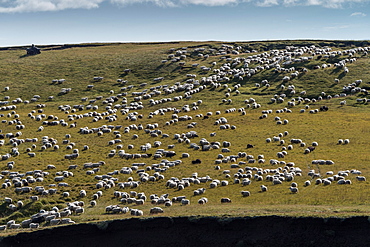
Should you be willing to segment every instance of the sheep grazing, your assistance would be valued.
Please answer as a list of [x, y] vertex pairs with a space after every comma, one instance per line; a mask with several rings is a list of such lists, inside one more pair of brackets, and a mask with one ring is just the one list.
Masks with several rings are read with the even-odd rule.
[[97, 204], [96, 200], [92, 200], [91, 202], [90, 200], [90, 205], [91, 207], [95, 207]]
[[313, 152], [315, 149], [315, 147], [314, 146], [310, 146], [308, 147], [304, 150], [305, 155], [306, 154]]
[[266, 192], [268, 190], [267, 186], [263, 185], [260, 186], [261, 192]]
[[155, 207], [150, 209], [150, 214], [157, 214], [162, 213], [165, 211], [161, 208], [159, 207]]
[[320, 178], [319, 178], [315, 180], [315, 185], [318, 185], [323, 183], [323, 180]]
[[85, 190], [80, 190], [79, 195], [81, 197], [86, 197], [87, 194]]
[[[40, 95], [34, 95], [30, 100], [14, 99], [14, 92], [3, 94], [0, 104], [0, 120], [3, 125], [3, 131], [20, 131], [15, 133], [0, 133], [0, 144], [4, 153], [0, 157], [4, 162], [0, 177], [5, 196], [14, 191], [16, 200], [5, 198], [4, 207], [10, 213], [25, 209], [20, 199], [27, 203], [35, 204], [37, 200], [47, 200], [47, 195], [54, 195], [68, 202], [75, 197], [86, 202], [91, 209], [112, 200], [145, 208], [151, 215], [163, 213], [163, 208], [178, 204], [184, 206], [193, 203], [203, 205], [209, 201], [203, 195], [218, 193], [222, 203], [230, 203], [234, 195], [227, 192], [240, 186], [238, 201], [253, 199], [250, 193], [265, 192], [272, 186], [270, 192], [260, 195], [269, 197], [272, 192], [285, 195], [298, 193], [298, 187], [302, 185], [301, 194], [311, 185], [348, 184], [352, 181], [361, 185], [366, 185], [366, 178], [358, 171], [327, 172], [328, 168], [333, 169], [333, 149], [339, 153], [364, 143], [356, 140], [350, 146], [348, 140], [339, 135], [340, 129], [333, 131], [334, 138], [319, 145], [310, 138], [317, 136], [315, 125], [312, 135], [303, 135], [307, 140], [284, 138], [288, 136], [302, 134], [291, 125], [299, 122], [296, 114], [290, 115], [291, 119], [285, 115], [297, 109], [300, 118], [319, 118], [321, 114], [330, 114], [319, 120], [331, 122], [330, 111], [339, 109], [342, 113], [348, 99], [348, 105], [357, 106], [364, 110], [370, 102], [365, 78], [339, 88], [339, 79], [332, 78], [327, 86], [334, 86], [327, 92], [317, 91], [319, 87], [303, 91], [299, 76], [308, 70], [302, 66], [315, 58], [336, 61], [345, 54], [350, 55], [335, 66], [348, 71], [346, 64], [361, 58], [360, 48], [354, 48], [349, 51], [331, 54], [330, 48], [286, 46], [282, 51], [276, 50], [250, 56], [258, 51], [225, 45], [220, 50], [204, 48], [171, 50], [171, 54], [162, 60], [162, 66], [178, 66], [203, 74], [201, 80], [197, 74], [186, 74], [186, 78], [173, 83], [171, 77], [168, 85], [162, 84], [164, 77], [153, 78], [154, 83], [143, 82], [129, 86], [127, 80], [117, 78], [117, 88], [102, 87], [100, 81], [111, 80], [93, 74], [87, 84], [76, 85], [78, 99], [66, 98], [57, 99], [61, 95], [72, 90], [64, 87], [60, 94], [43, 98], [51, 107], [55, 107], [54, 101], [66, 103], [76, 99], [76, 105], [60, 105], [58, 114], [40, 103]], [[225, 132], [239, 129], [239, 124], [245, 124], [243, 117], [248, 114], [274, 126], [259, 133], [251, 133], [248, 138], [238, 140], [233, 146], [223, 139], [232, 138]], [[83, 212], [83, 207], [74, 202], [68, 204], [67, 210], [57, 208], [54, 213], [43, 211], [48, 226], [72, 222], [67, 217]], [[154, 189], [165, 182], [163, 173], [168, 175], [165, 187], [176, 194], [185, 193], [191, 200], [179, 195], [174, 201], [165, 196], [150, 195], [150, 201], [154, 208], [149, 207], [145, 195], [134, 191], [139, 186]], [[310, 171], [308, 177], [301, 179], [302, 171], [293, 162], [302, 163], [302, 152], [308, 153], [303, 156], [330, 155], [326, 159], [314, 160], [307, 167], [318, 169]], [[256, 112], [262, 106], [252, 98], [242, 100], [240, 94], [259, 94], [260, 91], [273, 109]], [[143, 214], [141, 210], [111, 205], [105, 208], [107, 213], [129, 213], [136, 217]], [[18, 155], [34, 161], [34, 170], [28, 171], [9, 161]], [[265, 69], [274, 71], [280, 83], [261, 79], [259, 74], [253, 83], [248, 79]], [[108, 167], [88, 159], [100, 154], [103, 159], [110, 157]], [[237, 84], [239, 80], [256, 85], [252, 93]], [[216, 94], [211, 104], [197, 99], [210, 92]], [[40, 227], [37, 222], [26, 220], [22, 225], [32, 228]], [[16, 106], [23, 101], [27, 105], [28, 115], [21, 108], [18, 114]], [[64, 164], [44, 165], [49, 158], [53, 157]], [[70, 178], [71, 169], [79, 173], [85, 179]], [[195, 169], [191, 175], [183, 178], [171, 177], [188, 173], [191, 168]], [[315, 67], [323, 73], [330, 64], [322, 64]], [[33, 133], [38, 137], [21, 139], [21, 129], [29, 137]], [[113, 196], [103, 196], [99, 189], [114, 192]], [[213, 167], [215, 171], [210, 171], [213, 177], [200, 175]], [[34, 122], [26, 132], [21, 120], [28, 124]], [[83, 160], [79, 168], [73, 162], [78, 158]], [[293, 127], [291, 135], [283, 129], [289, 126]], [[203, 60], [212, 55], [217, 62]], [[186, 165], [178, 171], [173, 171], [179, 164]], [[191, 60], [197, 57], [200, 63], [193, 64]], [[358, 134], [361, 130], [353, 128], [351, 133]], [[0, 226], [1, 231], [16, 223], [12, 222], [9, 226]], [[279, 200], [279, 195], [272, 195], [274, 201]], [[258, 153], [262, 150], [268, 151], [265, 156]], [[125, 69], [124, 73], [132, 73], [132, 69]], [[339, 157], [337, 163], [347, 163]], [[54, 79], [52, 83], [57, 84], [62, 80]], [[54, 129], [67, 126], [65, 131]], [[41, 137], [42, 132], [53, 136]], [[158, 123], [149, 122], [153, 119], [158, 119]], [[114, 120], [121, 125], [111, 125]], [[212, 142], [200, 137], [210, 137]], [[96, 96], [100, 90], [104, 96]], [[224, 105], [216, 105], [221, 99]], [[71, 126], [79, 128], [71, 132]], [[74, 185], [68, 188], [66, 181]], [[89, 95], [82, 96], [84, 89]], [[69, 154], [59, 152], [66, 149]], [[217, 111], [210, 106], [220, 107]], [[72, 136], [76, 133], [85, 137]], [[270, 148], [264, 149], [263, 142]], [[230, 119], [220, 117], [226, 114]], [[195, 95], [203, 90], [202, 95]]]
[[208, 199], [205, 197], [203, 197], [198, 200], [198, 204], [202, 205], [208, 203]]
[[39, 223], [30, 223], [29, 226], [32, 230], [33, 229], [39, 228]]
[[330, 180], [326, 178], [327, 179], [322, 179], [322, 181], [323, 185], [328, 186], [326, 185], [331, 185], [332, 181], [330, 181]]
[[221, 203], [231, 203], [232, 202], [230, 198], [221, 198], [220, 202], [221, 200]]
[[359, 181], [366, 181], [366, 177], [362, 176], [356, 176], [356, 179]]
[[321, 106], [319, 109], [319, 111], [327, 111], [330, 109], [326, 106]]
[[242, 196], [245, 197], [249, 197], [250, 196], [250, 192], [248, 191], [241, 191]]
[[6, 197], [4, 199], [6, 203], [11, 204], [12, 202], [12, 198]]
[[[22, 201], [18, 201], [17, 204], [18, 209], [22, 208], [24, 204]], [[32, 199], [31, 198], [31, 200], [32, 200]], [[33, 199], [33, 201], [34, 201], [34, 200]]]
[[228, 181], [224, 180], [222, 181], [221, 182], [221, 186], [227, 186], [228, 185]]
[[188, 199], [182, 199], [181, 201], [181, 205], [185, 206], [186, 205], [190, 205], [190, 200]]
[[182, 153], [181, 157], [184, 158], [188, 158], [191, 156], [187, 153]]
[[209, 184], [210, 188], [216, 188], [218, 185], [218, 183], [214, 181]]
[[292, 186], [288, 189], [290, 189], [291, 193], [298, 193], [298, 187], [294, 187]]
[[29, 152], [28, 154], [30, 158], [31, 156], [31, 158], [36, 156], [36, 153], [32, 152]]
[[[39, 199], [39, 197], [37, 196], [30, 196], [30, 199], [33, 201], [38, 201]], [[23, 204], [22, 203], [22, 205], [23, 205]]]
[[295, 182], [293, 182], [292, 184], [291, 182], [291, 187], [297, 187], [299, 185]]

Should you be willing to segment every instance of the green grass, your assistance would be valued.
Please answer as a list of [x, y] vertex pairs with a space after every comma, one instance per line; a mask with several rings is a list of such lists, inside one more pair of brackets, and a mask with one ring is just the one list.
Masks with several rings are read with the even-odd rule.
[[[142, 183], [137, 189], [103, 189], [104, 196], [98, 200], [98, 205], [93, 208], [86, 206], [84, 214], [72, 217], [77, 223], [107, 220], [132, 216], [105, 214], [105, 206], [120, 203], [113, 195], [114, 190], [143, 192], [147, 195], [168, 193], [171, 197], [185, 195], [192, 201], [190, 206], [182, 206], [177, 203], [165, 210], [164, 216], [241, 216], [274, 215], [327, 217], [344, 217], [369, 214], [369, 182], [358, 182], [353, 174], [349, 175], [353, 185], [339, 185], [335, 183], [329, 186], [317, 185], [303, 186], [309, 170], [314, 169], [325, 177], [326, 171], [361, 170], [365, 177], [368, 173], [370, 133], [368, 126], [370, 118], [369, 105], [356, 103], [356, 99], [368, 97], [361, 93], [342, 98], [336, 98], [309, 103], [311, 110], [327, 104], [329, 111], [312, 114], [299, 112], [306, 104], [291, 106], [292, 113], [276, 113], [275, 111], [286, 107], [291, 95], [281, 104], [271, 104], [270, 100], [275, 94], [288, 93], [280, 88], [284, 76], [291, 73], [276, 73], [270, 68], [242, 81], [230, 80], [229, 87], [241, 83], [240, 94], [231, 93], [232, 104], [222, 103], [226, 89], [222, 88], [212, 89], [208, 87], [199, 93], [193, 94], [191, 100], [172, 101], [150, 107], [149, 100], [142, 100], [145, 109], [136, 111], [145, 117], [134, 122], [126, 120], [126, 116], [117, 111], [117, 121], [109, 122], [104, 119], [94, 123], [90, 117], [69, 121], [68, 116], [72, 114], [84, 114], [92, 111], [86, 109], [72, 113], [58, 110], [58, 106], [84, 104], [80, 99], [87, 96], [90, 101], [100, 95], [104, 99], [111, 96], [110, 90], [114, 90], [114, 95], [120, 93], [123, 86], [117, 83], [117, 79], [129, 80], [126, 86], [134, 85], [133, 89], [127, 91], [127, 104], [133, 102], [132, 92], [160, 85], [173, 85], [177, 82], [186, 83], [186, 74], [196, 74], [199, 80], [204, 76], [211, 76], [213, 72], [201, 72], [200, 66], [208, 66], [216, 60], [218, 69], [226, 60], [220, 61], [220, 56], [211, 56], [207, 59], [199, 59], [193, 49], [201, 47], [218, 49], [222, 46], [219, 42], [182, 42], [178, 43], [73, 45], [65, 49], [53, 49], [44, 46], [40, 55], [24, 57], [25, 51], [19, 48], [0, 50], [0, 99], [8, 95], [11, 101], [17, 98], [29, 100], [35, 95], [41, 95], [40, 101], [28, 104], [17, 104], [16, 114], [26, 127], [19, 138], [38, 138], [35, 158], [29, 158], [25, 150], [35, 143], [24, 143], [19, 146], [20, 155], [5, 161], [0, 161], [0, 171], [7, 170], [7, 161], [15, 161], [14, 171], [21, 173], [38, 169], [50, 172], [42, 183], [38, 182], [29, 186], [44, 186], [47, 190], [49, 184], [54, 184], [55, 172], [67, 170], [69, 165], [78, 164], [78, 169], [72, 171], [75, 175], [64, 180], [71, 186], [59, 189], [56, 195], [42, 196], [39, 202], [31, 202], [29, 197], [37, 193], [14, 194], [14, 187], [0, 190], [0, 198], [10, 197], [15, 201], [22, 200], [27, 207], [12, 213], [4, 202], [0, 206], [1, 221], [4, 225], [9, 219], [24, 220], [41, 209], [50, 210], [52, 206], [65, 207], [67, 202], [82, 200], [88, 205], [92, 195], [96, 192], [94, 175], [86, 175], [83, 163], [104, 160], [106, 163], [97, 174], [102, 175], [138, 162], [145, 162], [148, 166], [161, 162], [152, 158], [127, 160], [118, 157], [108, 158], [107, 154], [117, 145], [108, 146], [108, 140], [118, 139], [111, 133], [100, 136], [94, 134], [84, 135], [79, 133], [80, 128], [87, 126], [91, 129], [109, 124], [127, 126], [134, 124], [158, 123], [163, 133], [169, 134], [169, 138], [152, 138], [142, 130], [131, 130], [128, 134], [120, 130], [123, 149], [131, 153], [141, 153], [140, 146], [148, 142], [162, 141], [162, 148], [167, 149], [167, 145], [175, 144], [176, 160], [185, 152], [190, 153], [190, 158], [184, 159], [182, 163], [163, 172], [165, 180]], [[199, 137], [190, 140], [198, 144], [201, 137], [211, 141], [228, 141], [232, 142], [230, 155], [245, 152], [256, 156], [263, 154], [266, 160], [266, 164], [247, 164], [265, 169], [277, 168], [270, 165], [268, 161], [275, 158], [282, 147], [276, 143], [265, 143], [266, 138], [288, 131], [289, 135], [284, 138], [287, 146], [291, 138], [299, 138], [309, 145], [314, 141], [320, 143], [315, 152], [304, 154], [304, 148], [295, 145], [285, 158], [285, 162], [293, 162], [302, 169], [302, 177], [295, 177], [299, 190], [299, 194], [290, 194], [288, 182], [274, 186], [268, 181], [254, 181], [247, 187], [233, 183], [233, 175], [238, 169], [230, 169], [230, 163], [222, 163], [219, 171], [214, 169], [216, 157], [222, 150], [196, 151], [189, 148], [189, 144], [179, 143], [172, 137], [177, 133], [185, 133], [191, 130], [197, 131]], [[370, 75], [369, 56], [356, 52], [357, 61], [346, 64], [350, 71], [347, 75], [333, 66], [325, 69], [311, 69], [316, 65], [331, 63], [346, 59], [347, 55], [330, 59], [316, 57], [306, 63], [289, 65], [298, 68], [310, 69], [284, 85], [294, 84], [297, 93], [294, 98], [298, 97], [299, 92], [306, 90], [308, 98], [316, 98], [323, 92], [333, 95], [341, 93], [343, 86], [362, 78], [361, 88], [369, 89]], [[366, 44], [352, 41], [283, 41], [279, 42], [251, 42], [232, 44], [257, 50], [257, 53], [227, 54], [231, 58], [252, 56], [264, 52], [268, 49], [284, 49], [285, 45], [330, 46], [334, 50], [343, 50]], [[230, 185], [211, 189], [208, 184], [192, 185], [181, 191], [164, 187], [166, 181], [172, 177], [182, 178], [191, 176], [196, 171], [200, 177], [208, 175], [213, 179], [228, 180]], [[27, 116], [39, 103], [46, 104], [43, 114], [53, 115], [70, 123], [77, 122], [77, 128], [46, 126], [42, 132], [37, 131], [42, 122], [33, 120]], [[171, 119], [172, 111], [149, 119], [148, 114], [162, 108], [176, 107], [180, 109], [186, 104], [191, 105], [199, 100], [203, 101], [198, 110], [177, 114], [192, 116], [192, 120], [179, 122], [169, 126], [164, 124]], [[170, 48], [180, 49], [188, 46], [186, 65], [181, 69], [177, 63], [160, 63], [168, 56]], [[71, 140], [81, 152], [77, 160], [65, 160], [63, 155], [71, 153], [62, 142], [67, 133], [71, 134]], [[225, 109], [245, 107], [244, 99], [255, 98], [262, 107], [258, 109], [246, 108], [246, 116], [239, 112], [225, 113]], [[2, 111], [4, 123], [0, 122], [2, 133], [16, 133], [15, 125], [8, 125], [9, 121], [14, 120], [14, 114], [6, 115], [12, 111]], [[41, 152], [41, 139], [44, 135], [58, 140], [59, 150], [48, 149]], [[236, 130], [221, 130], [214, 123], [219, 117], [226, 117], [229, 124], [237, 126]], [[328, 166], [310, 165], [313, 159], [333, 160], [336, 165]], [[142, 209], [145, 217], [149, 215], [149, 209], [154, 206], [148, 200], [144, 206], [127, 205], [131, 207]], [[129, 175], [119, 174], [113, 176], [120, 182], [127, 181], [129, 176], [138, 181], [138, 175], [134, 173]], [[197, 118], [197, 114], [218, 111], [222, 111], [220, 116], [213, 114], [209, 119]], [[270, 88], [256, 88], [254, 83], [259, 83], [265, 78], [272, 84]], [[151, 98], [155, 100], [183, 95], [183, 91], [168, 95], [162, 94]], [[11, 151], [11, 144], [5, 138], [5, 145], [0, 147], [0, 155]], [[275, 115], [290, 121], [288, 125], [277, 125], [274, 119]], [[207, 192], [200, 196], [193, 196], [193, 190], [205, 187]], [[106, 103], [97, 99], [98, 112], [105, 112]], [[350, 139], [349, 145], [336, 145], [338, 138]], [[266, 119], [259, 119], [262, 110], [273, 110]], [[196, 205], [201, 196], [207, 197], [209, 201], [206, 205]], [[221, 197], [230, 197], [232, 204], [220, 204]], [[86, 198], [79, 198], [78, 194], [82, 188], [89, 192]], [[62, 88], [72, 88], [71, 92], [64, 95], [57, 95]], [[243, 199], [240, 190], [250, 190], [251, 196]], [[259, 193], [261, 183], [270, 188], [266, 193]], [[63, 84], [52, 84], [52, 79], [67, 79]], [[225, 178], [222, 170], [231, 170], [231, 178]], [[187, 129], [187, 125], [192, 122], [198, 123], [194, 129]], [[198, 157], [203, 163], [195, 165], [190, 162]], [[56, 170], [45, 170], [48, 164], [56, 165]], [[95, 76], [105, 77], [101, 82], [93, 82]], [[153, 78], [165, 77], [164, 82], [154, 82]], [[71, 192], [69, 198], [62, 198], [63, 191]], [[254, 149], [245, 149], [248, 143], [254, 144]], [[348, 105], [340, 106], [340, 101], [346, 99]], [[127, 150], [128, 144], [134, 144], [134, 150]], [[82, 151], [85, 144], [90, 146], [90, 150]], [[340, 78], [340, 84], [334, 84], [334, 78]], [[200, 63], [198, 68], [191, 67], [192, 63]], [[85, 88], [91, 84], [95, 86], [90, 91]], [[10, 86], [10, 91], [3, 91], [4, 86]], [[148, 83], [144, 88], [137, 87], [142, 83]], [[213, 132], [218, 133], [214, 138], [208, 135]], [[251, 63], [249, 67], [254, 68], [259, 64]], [[138, 139], [131, 139], [134, 134], [139, 135]], [[147, 153], [154, 153], [157, 148], [153, 148]], [[124, 69], [131, 69], [130, 73], [124, 73]], [[54, 100], [49, 101], [48, 96], [54, 96]], [[122, 102], [121, 98], [112, 105]], [[1, 183], [9, 176], [4, 176]], [[242, 68], [241, 64], [235, 68]]]

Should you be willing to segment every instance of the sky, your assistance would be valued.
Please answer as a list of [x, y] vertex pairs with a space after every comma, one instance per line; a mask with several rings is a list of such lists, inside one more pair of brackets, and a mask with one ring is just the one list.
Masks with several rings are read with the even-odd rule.
[[301, 40], [305, 39], [326, 40], [370, 40], [370, 0], [0, 0], [0, 47], [20, 46], [33, 44], [38, 45], [92, 43], [101, 42], [155, 42], [178, 41], [253, 41], [276, 40]]

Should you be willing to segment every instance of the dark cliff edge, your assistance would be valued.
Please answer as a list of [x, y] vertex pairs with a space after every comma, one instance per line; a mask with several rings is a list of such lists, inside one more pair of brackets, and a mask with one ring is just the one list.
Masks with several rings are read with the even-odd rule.
[[134, 218], [87, 224], [79, 224], [38, 230], [33, 232], [21, 233], [1, 239], [0, 247], [21, 246], [33, 247], [48, 246], [58, 247], [63, 246], [87, 246], [91, 247], [98, 246], [165, 246], [169, 244], [173, 246], [269, 246], [346, 246], [370, 246], [370, 223], [368, 217], [335, 218], [312, 218], [306, 217], [298, 218], [274, 216], [263, 216], [259, 217], [232, 217], [228, 218], [210, 217], [157, 217], [142, 219]]

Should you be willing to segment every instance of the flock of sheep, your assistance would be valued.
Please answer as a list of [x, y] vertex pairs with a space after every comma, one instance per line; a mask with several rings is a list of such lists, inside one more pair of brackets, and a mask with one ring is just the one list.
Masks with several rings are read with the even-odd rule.
[[[208, 191], [227, 186], [234, 186], [236, 193], [229, 196], [252, 197], [251, 186], [258, 186], [260, 192], [268, 193], [270, 186], [286, 185], [286, 191], [292, 194], [299, 194], [299, 188], [310, 186], [328, 186], [334, 183], [345, 186], [366, 181], [366, 177], [357, 169], [335, 171], [334, 161], [329, 159], [312, 159], [311, 166], [319, 168], [309, 170], [284, 160], [292, 149], [301, 149], [304, 154], [312, 153], [319, 146], [319, 142], [306, 143], [303, 139], [291, 138], [288, 130], [266, 138], [266, 148], [273, 145], [282, 147], [275, 157], [267, 157], [263, 154], [253, 155], [249, 152], [239, 151], [241, 147], [233, 148], [233, 139], [214, 141], [220, 131], [236, 131], [245, 127], [230, 120], [235, 114], [246, 115], [248, 110], [261, 111], [260, 119], [273, 118], [276, 125], [286, 126], [291, 123], [284, 116], [294, 111], [304, 114], [315, 114], [329, 110], [328, 106], [315, 107], [314, 103], [334, 98], [343, 98], [339, 105], [346, 105], [346, 95], [367, 94], [361, 79], [343, 86], [343, 90], [332, 95], [323, 92], [315, 97], [308, 97], [306, 91], [298, 91], [292, 82], [301, 75], [308, 72], [308, 68], [294, 68], [295, 64], [308, 63], [318, 56], [325, 58], [344, 58], [333, 64], [326, 63], [311, 69], [322, 70], [332, 67], [342, 70], [344, 74], [351, 73], [347, 66], [368, 55], [370, 47], [362, 47], [340, 50], [311, 46], [299, 47], [289, 46], [282, 50], [269, 50], [261, 53], [238, 46], [223, 45], [217, 49], [187, 48], [171, 49], [165, 59], [159, 58], [159, 64], [176, 64], [180, 67], [191, 66], [199, 73], [186, 74], [183, 82], [167, 82], [164, 77], [153, 78], [151, 83], [131, 84], [126, 79], [116, 79], [121, 89], [112, 88], [108, 96], [84, 97], [74, 105], [60, 105], [55, 109], [48, 109], [48, 102], [54, 102], [58, 96], [68, 94], [74, 88], [62, 88], [58, 95], [42, 99], [38, 94], [29, 99], [5, 97], [0, 103], [0, 116], [1, 122], [0, 145], [2, 169], [0, 173], [1, 194], [6, 194], [3, 205], [11, 212], [19, 211], [27, 204], [56, 195], [62, 198], [79, 198], [74, 202], [67, 202], [64, 208], [53, 207], [50, 211], [44, 209], [20, 222], [12, 220], [0, 226], [0, 230], [69, 224], [75, 223], [69, 216], [76, 217], [104, 204], [104, 214], [128, 214], [135, 216], [162, 214], [176, 205], [186, 206], [192, 203], [206, 206], [210, 201], [207, 197]], [[279, 90], [284, 89], [271, 96], [270, 105], [265, 105], [250, 96], [244, 100], [243, 105], [235, 105], [233, 100], [242, 93], [243, 82], [266, 70], [271, 70], [278, 74], [284, 74]], [[56, 159], [64, 160], [58, 164], [48, 164], [41, 168], [26, 171], [19, 157], [31, 162], [44, 152], [55, 152]], [[188, 166], [191, 171], [191, 165], [204, 166], [216, 171], [218, 175], [198, 174], [198, 170], [181, 177], [172, 176], [170, 171], [175, 171], [178, 166]], [[96, 152], [94, 142], [97, 137], [107, 138], [104, 148], [109, 151], [101, 154], [101, 160], [86, 161], [87, 153]], [[221, 89], [220, 109], [209, 110], [200, 95], [219, 92], [214, 89]], [[90, 180], [94, 188], [90, 190], [74, 188], [77, 183], [74, 179], [76, 172], [82, 172], [84, 177]], [[155, 194], [146, 194], [140, 190], [142, 185], [161, 183], [161, 189]], [[197, 131], [199, 124], [204, 120], [211, 126], [217, 126], [218, 130], [206, 133]], [[205, 163], [196, 155], [200, 152], [212, 151], [209, 155], [216, 155], [212, 163]], [[64, 133], [64, 138], [58, 139], [51, 135], [42, 135], [48, 127]], [[273, 83], [264, 78], [260, 83], [255, 83], [254, 88], [271, 88]], [[191, 53], [209, 66], [197, 63], [187, 64]], [[22, 132], [28, 128], [27, 124], [39, 126], [32, 131], [33, 135], [24, 136]], [[211, 203], [232, 203], [231, 198], [222, 196]], [[172, 126], [178, 126], [183, 121], [186, 126], [175, 133], [168, 130]], [[349, 138], [338, 139], [337, 145], [351, 145]], [[21, 114], [17, 111], [24, 105], [32, 108], [27, 114]], [[333, 166], [333, 170], [321, 174], [319, 166]], [[91, 79], [96, 84], [104, 82], [105, 77], [97, 76]], [[302, 175], [308, 178], [302, 185], [294, 181]], [[66, 79], [53, 79], [52, 84], [64, 84]], [[358, 98], [356, 103], [367, 104], [370, 99]], [[253, 150], [253, 143], [246, 143], [242, 149]], [[107, 205], [105, 200], [114, 197], [116, 204]], [[87, 84], [87, 93], [94, 90], [95, 84]], [[81, 136], [89, 136], [85, 144], [78, 140]], [[5, 95], [13, 88], [6, 86], [1, 94]], [[119, 160], [120, 167], [111, 165], [111, 160]], [[141, 140], [141, 145], [135, 146], [130, 140]], [[206, 63], [212, 57], [217, 57], [219, 61]], [[80, 126], [82, 119], [92, 125]], [[142, 206], [148, 203], [153, 206], [148, 210]], [[333, 82], [339, 85], [340, 79], [334, 78]], [[125, 74], [132, 73], [131, 69], [125, 69]], [[184, 191], [184, 195], [178, 196], [179, 191]], [[190, 195], [188, 187], [193, 187]]]

